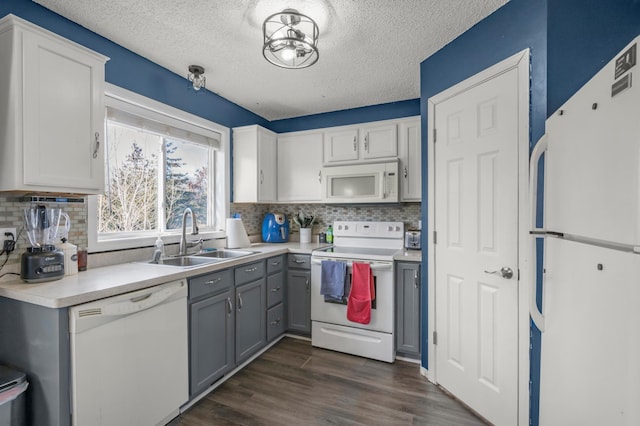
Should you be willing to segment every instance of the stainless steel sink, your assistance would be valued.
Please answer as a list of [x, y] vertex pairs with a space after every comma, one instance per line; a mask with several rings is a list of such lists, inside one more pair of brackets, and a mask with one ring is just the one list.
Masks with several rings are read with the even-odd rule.
[[199, 253], [193, 256], [198, 257], [220, 259], [228, 259], [246, 256], [256, 253], [252, 251], [229, 249], [221, 249], [215, 251]]
[[210, 264], [217, 263], [236, 258], [256, 254], [252, 251], [220, 249], [215, 251], [201, 253], [185, 256], [180, 256], [164, 258], [161, 263], [155, 263], [152, 261], [145, 262], [143, 263], [153, 264], [161, 266], [165, 266], [185, 268], [200, 266]]
[[[156, 263], [160, 266], [170, 266], [187, 268], [188, 267], [192, 267], [215, 263], [221, 261], [221, 259], [211, 258], [198, 257], [194, 256], [183, 256], [179, 257], [174, 257], [164, 258], [161, 263]], [[156, 264], [152, 260], [146, 263], [152, 264]]]

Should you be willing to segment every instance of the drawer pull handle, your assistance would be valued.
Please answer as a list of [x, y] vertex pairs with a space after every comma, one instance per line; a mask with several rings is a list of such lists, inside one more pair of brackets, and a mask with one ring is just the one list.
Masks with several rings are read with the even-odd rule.
[[245, 271], [247, 273], [255, 272], [257, 269], [257, 267], [253, 267], [251, 268], [246, 268]]
[[272, 266], [276, 266], [280, 265], [280, 261], [273, 261], [271, 264]]
[[238, 311], [242, 311], [241, 310], [243, 306], [243, 302], [242, 299], [241, 294], [238, 294]]
[[280, 287], [276, 287], [276, 288], [271, 289], [271, 292], [276, 292], [280, 290]]
[[221, 279], [223, 278], [219, 277], [211, 280], [206, 281], [206, 283], [204, 284], [210, 285], [214, 284], [220, 281], [221, 281]]
[[276, 325], [280, 323], [281, 321], [280, 317], [279, 319], [278, 317], [277, 319], [271, 322], [270, 324], [272, 325]]
[[228, 316], [230, 317], [232, 313], [233, 309], [231, 300], [228, 296], [227, 300], [228, 308]]
[[302, 264], [306, 263], [306, 260], [302, 260], [296, 259], [295, 262], [297, 264]]

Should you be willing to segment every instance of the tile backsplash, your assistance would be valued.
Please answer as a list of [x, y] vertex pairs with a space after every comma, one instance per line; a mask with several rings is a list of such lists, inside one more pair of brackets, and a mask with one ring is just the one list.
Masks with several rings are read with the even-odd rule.
[[[313, 227], [313, 233], [316, 234], [323, 231], [336, 220], [391, 221], [399, 221], [404, 223], [406, 229], [419, 227], [421, 203], [406, 203], [391, 205], [370, 205], [364, 206], [344, 205], [308, 204], [255, 204], [233, 203], [231, 207], [231, 213], [239, 213], [249, 235], [261, 234], [264, 215], [269, 212], [286, 214], [289, 219], [301, 211], [306, 215], [312, 215], [316, 217]], [[298, 232], [299, 227], [293, 222], [291, 228], [292, 233]]]
[[[306, 215], [312, 215], [317, 218], [313, 226], [313, 235], [326, 230], [327, 226], [337, 220], [396, 221], [404, 222], [406, 229], [418, 228], [420, 217], [420, 203], [405, 203], [393, 205], [375, 205], [361, 206], [313, 204], [254, 204], [232, 203], [230, 213], [240, 214], [247, 232], [255, 240], [260, 240], [263, 218], [267, 212], [284, 213], [289, 218], [301, 211]], [[29, 244], [24, 228], [23, 209], [32, 206], [31, 202], [4, 194], [0, 199], [0, 227], [16, 227], [18, 234], [18, 241], [5, 266], [0, 270], [0, 274], [19, 271], [20, 257], [26, 250]], [[50, 207], [61, 208], [70, 216], [71, 224], [68, 240], [80, 248], [87, 247], [87, 205], [85, 199], [85, 203], [36, 203]], [[117, 255], [128, 259], [127, 251], [121, 251], [114, 254], [97, 253], [89, 256], [89, 266], [99, 266], [118, 262], [109, 258]], [[296, 241], [299, 228], [292, 222], [292, 240]], [[6, 259], [3, 254], [0, 258], [0, 266]]]

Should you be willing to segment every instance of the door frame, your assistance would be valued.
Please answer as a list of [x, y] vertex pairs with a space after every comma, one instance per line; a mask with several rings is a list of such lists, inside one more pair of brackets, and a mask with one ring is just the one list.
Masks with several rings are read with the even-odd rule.
[[[529, 238], [529, 186], [528, 181], [529, 169], [530, 121], [530, 50], [526, 49], [427, 99], [428, 114], [427, 127], [435, 122], [435, 109], [438, 104], [504, 73], [517, 68], [518, 74], [518, 201], [518, 265], [519, 278], [517, 283], [518, 290], [518, 424], [524, 426], [529, 424], [529, 372], [530, 368], [529, 351], [529, 293], [530, 261], [531, 257]], [[429, 380], [437, 384], [436, 349], [431, 337], [436, 329], [435, 252], [434, 240], [435, 218], [435, 180], [434, 131], [430, 127], [427, 136], [428, 200], [428, 213], [427, 260], [428, 280], [427, 284], [428, 298], [428, 352], [429, 368], [426, 373]]]

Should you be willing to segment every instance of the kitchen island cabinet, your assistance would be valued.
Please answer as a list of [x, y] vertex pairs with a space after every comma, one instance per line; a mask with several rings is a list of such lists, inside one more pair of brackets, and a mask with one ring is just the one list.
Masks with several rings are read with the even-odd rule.
[[288, 300], [287, 299], [288, 311], [288, 330], [296, 332], [305, 335], [310, 335], [311, 331], [311, 299], [310, 286], [311, 276], [309, 255], [289, 254], [288, 259], [287, 288]]
[[12, 15], [8, 15], [0, 21], [0, 92], [0, 191], [16, 191], [97, 194], [104, 192], [104, 66], [108, 58]]
[[398, 262], [396, 265], [396, 351], [404, 355], [414, 358], [420, 357], [420, 263], [414, 262]]

